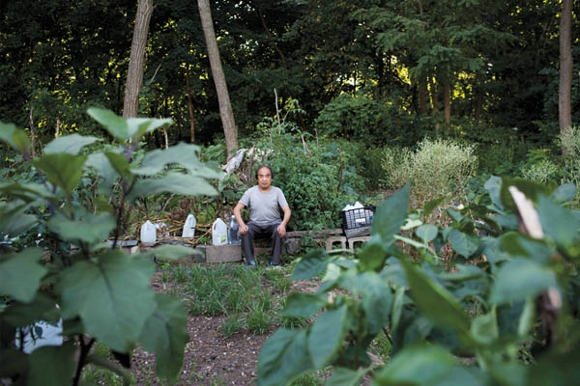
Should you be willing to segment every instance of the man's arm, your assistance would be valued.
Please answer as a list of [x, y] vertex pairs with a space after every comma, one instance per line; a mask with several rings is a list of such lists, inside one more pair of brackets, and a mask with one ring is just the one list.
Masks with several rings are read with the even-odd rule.
[[243, 220], [241, 213], [241, 212], [245, 207], [246, 206], [238, 202], [233, 211], [237, 222], [239, 226], [239, 231], [241, 235], [245, 235], [248, 231], [248, 227]]
[[289, 221], [291, 217], [291, 211], [289, 207], [290, 206], [284, 206], [283, 208], [282, 206], [283, 215], [284, 213], [282, 223], [278, 226], [277, 230], [279, 234], [281, 237], [285, 237], [286, 233], [286, 226]]

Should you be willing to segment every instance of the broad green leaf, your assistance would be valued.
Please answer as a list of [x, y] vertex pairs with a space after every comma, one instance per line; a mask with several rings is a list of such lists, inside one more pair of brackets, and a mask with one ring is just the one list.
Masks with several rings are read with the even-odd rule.
[[384, 368], [378, 372], [374, 380], [376, 385], [421, 385], [430, 386], [453, 370], [453, 358], [449, 352], [438, 346], [423, 344], [405, 348], [392, 358]]
[[75, 355], [76, 349], [74, 341], [70, 341], [60, 346], [46, 346], [40, 347], [32, 352], [29, 357], [29, 362], [30, 366], [28, 374], [27, 385], [32, 386], [59, 386], [71, 384], [71, 380], [74, 374], [75, 367]]
[[257, 378], [257, 386], [276, 386], [288, 384], [294, 378], [306, 372], [314, 370], [313, 364], [309, 354], [307, 342], [307, 331], [302, 329], [298, 330], [280, 329], [270, 336], [266, 341], [262, 347], [258, 357]]
[[31, 203], [37, 201], [41, 198], [44, 198], [50, 200], [54, 200], [55, 196], [53, 193], [48, 191], [46, 186], [38, 183], [26, 183], [8, 182], [6, 183], [0, 183], [0, 193], [10, 196], [13, 199], [19, 199], [27, 203]]
[[71, 319], [78, 315], [82, 319], [86, 333], [93, 336], [102, 341], [113, 350], [125, 353], [131, 350], [141, 333], [145, 322], [155, 310], [157, 306], [154, 300], [154, 294], [150, 286], [150, 278], [154, 270], [154, 264], [150, 260], [133, 258], [128, 256], [120, 250], [112, 250], [101, 256], [95, 261], [82, 261], [63, 271], [57, 288], [61, 294], [62, 302], [61, 306], [64, 319]]
[[57, 322], [60, 318], [60, 311], [55, 304], [55, 300], [48, 295], [41, 292], [36, 292], [34, 299], [30, 302], [26, 303], [16, 302], [11, 303], [2, 314], [2, 320], [8, 324], [14, 326], [22, 327], [32, 324], [37, 321], [41, 320], [52, 323]]
[[548, 263], [555, 252], [554, 248], [543, 240], [538, 240], [517, 232], [506, 232], [499, 239], [499, 244], [503, 251], [507, 252], [511, 258], [519, 257], [524, 258], [529, 258], [543, 264]]
[[75, 220], [71, 220], [63, 215], [59, 214], [55, 215], [48, 221], [47, 226], [50, 230], [61, 236], [63, 238], [69, 240], [77, 240], [88, 243], [92, 245], [102, 241], [108, 237], [116, 226], [116, 222], [110, 213], [104, 212], [99, 214], [95, 214], [84, 212], [81, 217]]
[[216, 189], [201, 177], [175, 172], [170, 172], [166, 175], [158, 178], [150, 178], [137, 181], [133, 189], [128, 196], [126, 200], [131, 201], [139, 197], [154, 195], [160, 193], [172, 193], [180, 195], [191, 196], [205, 195], [212, 196], [217, 194]]
[[398, 233], [401, 227], [405, 222], [407, 218], [407, 212], [409, 204], [409, 192], [410, 188], [408, 184], [385, 201], [376, 209], [373, 221], [371, 225], [371, 234], [379, 234], [383, 241], [389, 241], [394, 235]]
[[325, 386], [357, 386], [361, 385], [361, 381], [368, 371], [356, 371], [349, 369], [341, 367], [335, 367], [331, 377], [326, 380]]
[[98, 108], [91, 108], [87, 110], [88, 115], [90, 116], [99, 123], [106, 128], [107, 131], [117, 139], [128, 140], [132, 138], [128, 131], [128, 126], [126, 120], [109, 110]]
[[550, 197], [558, 204], [563, 204], [572, 201], [576, 195], [577, 189], [574, 183], [569, 182], [561, 185], [552, 193]]
[[101, 140], [95, 137], [89, 136], [84, 136], [77, 134], [72, 134], [70, 135], [58, 137], [54, 139], [46, 145], [45, 145], [43, 149], [43, 153], [46, 154], [67, 153], [73, 155], [78, 155], [82, 148], [89, 145]]
[[474, 265], [468, 264], [458, 264], [453, 267], [455, 268], [453, 272], [447, 272], [439, 274], [439, 277], [445, 280], [454, 282], [470, 280], [481, 278], [486, 276], [486, 273], [480, 268]]
[[18, 201], [14, 201], [5, 205], [0, 204], [0, 233], [12, 236], [16, 236], [24, 232], [38, 224], [38, 220], [36, 216], [24, 213], [28, 210], [29, 205]]
[[308, 336], [308, 349], [315, 369], [321, 369], [327, 364], [331, 362], [332, 358], [336, 355], [341, 348], [348, 331], [349, 324], [347, 319], [348, 313], [348, 308], [345, 304], [335, 309], [329, 310], [319, 315], [315, 321]]
[[307, 280], [318, 276], [322, 274], [326, 271], [329, 261], [327, 251], [318, 249], [309, 252], [298, 262], [291, 276], [292, 280]]
[[467, 258], [473, 256], [478, 250], [480, 246], [480, 242], [479, 238], [475, 235], [469, 234], [464, 233], [454, 228], [449, 234], [449, 240], [454, 250], [459, 254]]
[[77, 156], [70, 154], [60, 153], [58, 154], [44, 154], [33, 161], [34, 166], [43, 171], [46, 175], [47, 180], [62, 189], [66, 192], [70, 192], [77, 186], [81, 179], [83, 174], [83, 166], [88, 156]]
[[580, 252], [577, 246], [579, 239], [580, 224], [576, 217], [572, 212], [559, 205], [554, 203], [546, 197], [540, 196], [538, 202], [537, 211], [542, 228], [545, 236], [552, 239], [558, 245], [576, 253]]
[[200, 146], [190, 144], [180, 143], [167, 149], [160, 149], [154, 150], [146, 154], [140, 166], [131, 171], [136, 174], [149, 176], [154, 175], [164, 170], [167, 165], [178, 164], [189, 170], [192, 174], [206, 178], [219, 178], [221, 174], [209, 168], [199, 161]]
[[[85, 168], [89, 169], [90, 168], [94, 169], [98, 175], [102, 178], [105, 186], [108, 190], [112, 186], [114, 182], [119, 176], [119, 174], [111, 164], [111, 162], [107, 154], [112, 153], [111, 151], [106, 153], [93, 153], [89, 155], [86, 163], [85, 164]], [[106, 191], [103, 193], [106, 194]]]
[[[29, 367], [28, 360], [28, 355], [16, 348], [8, 347], [7, 348], [0, 346], [0, 379], [8, 379], [17, 377], [27, 373]], [[23, 385], [22, 381], [21, 383], [14, 383], [15, 386]]]
[[[360, 262], [360, 269], [363, 271], [374, 271], [382, 268], [387, 257], [387, 253], [385, 249], [385, 243], [378, 234], [374, 234], [363, 246], [362, 250], [359, 250], [357, 256]], [[392, 244], [391, 240], [388, 244]]]
[[201, 254], [202, 252], [194, 248], [184, 246], [180, 245], [165, 245], [152, 249], [142, 254], [154, 258], [161, 260], [175, 260], [190, 256], [196, 254]]
[[316, 313], [327, 304], [327, 294], [323, 293], [315, 294], [298, 292], [294, 292], [288, 296], [282, 315], [296, 317], [301, 317], [306, 318], [310, 317]]
[[492, 287], [490, 298], [490, 302], [496, 304], [504, 304], [515, 301], [524, 301], [529, 297], [535, 297], [549, 288], [559, 288], [554, 271], [549, 268], [542, 265], [535, 261], [528, 259], [518, 258], [506, 262], [501, 266], [496, 275], [496, 280]]
[[9, 124], [0, 122], [0, 140], [11, 146], [15, 150], [19, 152], [24, 155], [30, 155], [31, 149], [31, 143], [30, 139], [25, 131], [17, 128], [14, 124]]
[[131, 140], [136, 144], [142, 136], [148, 132], [154, 131], [158, 128], [170, 125], [172, 123], [171, 119], [139, 118], [133, 118], [125, 119], [115, 114], [109, 110], [98, 108], [90, 108], [87, 113], [99, 123], [105, 127], [109, 133], [113, 135], [116, 138], [126, 141]]
[[361, 298], [361, 305], [368, 319], [368, 330], [370, 334], [376, 334], [382, 331], [383, 327], [388, 324], [391, 312], [393, 297], [391, 289], [385, 280], [379, 274], [372, 272], [367, 272], [360, 274], [352, 272], [345, 274], [341, 283], [343, 287], [351, 293], [355, 299]]
[[476, 316], [473, 320], [471, 326], [471, 332], [474, 339], [478, 342], [483, 345], [489, 345], [496, 341], [499, 336], [499, 332], [497, 320], [496, 309], [494, 306], [489, 313]]
[[108, 160], [110, 164], [118, 175], [125, 177], [130, 175], [131, 169], [131, 165], [123, 154], [112, 152], [106, 152], [105, 155]]
[[38, 263], [42, 254], [42, 249], [34, 247], [25, 249], [21, 252], [8, 258], [0, 263], [0, 295], [6, 295], [25, 303], [32, 301], [40, 284], [41, 280], [48, 271]]
[[394, 294], [391, 316], [391, 330], [393, 331], [397, 330], [402, 315], [403, 309], [405, 305], [405, 294], [406, 290], [405, 287], [398, 287], [395, 291], [395, 296]]
[[533, 327], [535, 322], [536, 310], [536, 298], [531, 298], [526, 299], [523, 310], [519, 319], [518, 326], [518, 336], [523, 338], [528, 336]]
[[502, 211], [504, 209], [504, 205], [501, 199], [501, 194], [502, 178], [495, 176], [493, 176], [488, 179], [484, 185], [484, 187], [489, 193], [490, 198], [495, 206]]
[[170, 298], [163, 294], [156, 294], [155, 297], [157, 308], [153, 314], [147, 319], [139, 339], [140, 344], [148, 351], [155, 354], [156, 358], [156, 372], [159, 377], [168, 380], [175, 380], [179, 375], [183, 362], [184, 350], [185, 346], [189, 340], [189, 336], [186, 330], [187, 318], [187, 314], [180, 300]]
[[427, 243], [432, 241], [436, 238], [438, 233], [438, 229], [435, 225], [429, 224], [424, 224], [416, 229], [415, 234], [425, 243]]
[[441, 205], [441, 203], [447, 199], [448, 198], [444, 196], [428, 201], [423, 207], [423, 211], [422, 215], [423, 215], [425, 219], [429, 217], [433, 211]]
[[469, 331], [470, 319], [465, 310], [464, 311], [457, 301], [449, 291], [432, 280], [426, 274], [406, 260], [402, 260], [410, 287], [411, 293], [416, 305], [425, 316], [439, 326], [453, 329], [462, 336]]
[[547, 385], [554, 386], [564, 386], [577, 385], [580, 378], [580, 366], [577, 365], [580, 361], [580, 351], [576, 345], [573, 350], [560, 353], [556, 350], [552, 350], [549, 354], [540, 357], [535, 365], [530, 367], [525, 381], [525, 385], [532, 386], [543, 386]]

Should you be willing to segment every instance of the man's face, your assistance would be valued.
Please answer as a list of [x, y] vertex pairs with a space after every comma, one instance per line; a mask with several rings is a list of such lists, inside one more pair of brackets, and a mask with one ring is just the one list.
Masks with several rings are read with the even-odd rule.
[[268, 168], [260, 168], [258, 171], [258, 182], [260, 189], [265, 190], [269, 188], [271, 186], [272, 178], [270, 171]]

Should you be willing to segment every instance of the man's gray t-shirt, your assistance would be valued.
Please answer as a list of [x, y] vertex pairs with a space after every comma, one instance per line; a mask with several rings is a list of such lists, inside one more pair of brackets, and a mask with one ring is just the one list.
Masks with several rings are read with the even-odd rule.
[[250, 221], [257, 224], [266, 224], [270, 223], [281, 222], [281, 218], [280, 209], [288, 205], [282, 190], [275, 186], [271, 186], [269, 191], [265, 193], [261, 191], [257, 185], [246, 190], [239, 202], [246, 207], [250, 207]]

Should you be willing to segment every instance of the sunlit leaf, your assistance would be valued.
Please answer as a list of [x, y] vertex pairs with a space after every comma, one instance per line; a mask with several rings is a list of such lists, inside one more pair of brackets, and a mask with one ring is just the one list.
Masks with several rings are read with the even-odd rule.
[[326, 380], [325, 386], [359, 386], [363, 378], [367, 373], [367, 371], [357, 371], [341, 367], [335, 368], [331, 376], [331, 377]]

